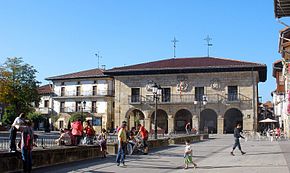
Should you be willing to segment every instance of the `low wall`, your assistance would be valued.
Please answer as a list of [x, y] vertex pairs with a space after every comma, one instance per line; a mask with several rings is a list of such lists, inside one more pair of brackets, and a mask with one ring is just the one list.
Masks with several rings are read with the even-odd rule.
[[[80, 146], [62, 146], [53, 148], [45, 149], [37, 149], [33, 150], [33, 167], [41, 167], [48, 166], [76, 161], [90, 159], [98, 157], [102, 157], [99, 146], [93, 145], [82, 145]], [[153, 139], [148, 141], [149, 149], [168, 146], [171, 144], [184, 144], [184, 141], [188, 139], [193, 142], [201, 141], [208, 138], [208, 135], [187, 135], [189, 136], [174, 137], [159, 139]], [[2, 152], [0, 155], [0, 172], [9, 172], [18, 171], [22, 169], [22, 162], [20, 153], [12, 153]], [[111, 154], [116, 154], [118, 149], [117, 144], [107, 144], [107, 151]]]
[[[65, 147], [60, 147], [47, 149], [43, 149], [33, 150], [32, 157], [33, 155], [33, 167], [40, 167], [54, 165], [63, 163], [67, 163], [75, 161], [90, 159], [98, 157], [101, 157], [100, 147], [98, 146], [63, 146]], [[18, 171], [22, 169], [22, 165], [21, 154], [20, 152], [14, 153], [9, 153], [5, 152], [7, 153], [0, 153], [0, 172], [9, 172]]]

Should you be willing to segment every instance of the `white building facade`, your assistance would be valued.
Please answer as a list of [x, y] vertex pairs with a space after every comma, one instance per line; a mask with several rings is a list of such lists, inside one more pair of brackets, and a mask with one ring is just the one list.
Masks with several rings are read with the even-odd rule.
[[103, 74], [103, 70], [99, 69], [88, 70], [64, 75], [47, 78], [47, 80], [51, 80], [53, 83], [53, 89], [54, 93], [53, 102], [53, 110], [60, 116], [55, 124], [57, 128], [64, 128], [68, 127], [69, 119], [72, 114], [76, 113], [80, 113], [84, 119], [93, 122], [94, 127], [99, 132], [101, 128], [112, 129], [114, 120], [113, 117], [114, 112], [113, 109], [114, 91], [113, 78], [110, 77]]

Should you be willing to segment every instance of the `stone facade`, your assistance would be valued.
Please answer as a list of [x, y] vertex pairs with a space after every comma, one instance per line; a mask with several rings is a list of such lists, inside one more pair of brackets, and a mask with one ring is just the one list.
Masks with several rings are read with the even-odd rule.
[[[159, 132], [165, 131], [167, 133], [180, 132], [184, 131], [185, 123], [190, 122], [192, 127], [200, 131], [207, 131], [220, 134], [225, 133], [232, 132], [234, 125], [238, 122], [242, 123], [244, 130], [252, 131], [256, 129], [257, 119], [257, 85], [259, 81], [259, 75], [257, 71], [239, 71], [235, 72], [193, 73], [138, 75], [126, 75], [114, 76], [115, 80], [115, 124], [120, 125], [123, 120], [129, 121], [129, 128], [135, 126], [139, 122], [144, 124], [147, 129], [154, 129], [153, 123], [155, 108], [154, 100], [150, 86], [154, 83], [159, 84], [162, 88], [162, 94], [158, 101], [157, 122]], [[200, 96], [206, 96], [206, 104], [202, 101]], [[236, 90], [235, 94], [231, 93], [231, 90]]]

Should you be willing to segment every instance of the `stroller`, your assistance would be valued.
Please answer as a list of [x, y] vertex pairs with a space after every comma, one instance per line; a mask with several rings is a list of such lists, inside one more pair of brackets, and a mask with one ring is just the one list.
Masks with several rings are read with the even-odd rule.
[[135, 136], [134, 139], [129, 141], [127, 145], [127, 152], [129, 155], [141, 153], [142, 155], [144, 152], [144, 146], [142, 140], [142, 138], [138, 136]]

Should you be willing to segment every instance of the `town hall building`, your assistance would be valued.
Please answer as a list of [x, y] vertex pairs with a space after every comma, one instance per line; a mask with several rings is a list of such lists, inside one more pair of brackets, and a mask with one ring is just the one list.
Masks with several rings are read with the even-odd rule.
[[[175, 58], [156, 61], [121, 67], [114, 68], [104, 71], [104, 74], [114, 78], [115, 99], [114, 114], [114, 119], [115, 125], [120, 125], [122, 121], [127, 120], [129, 128], [141, 123], [148, 129], [154, 129], [155, 106], [157, 106], [157, 121], [158, 131], [169, 133], [175, 133], [184, 132], [186, 123], [190, 123], [192, 128], [196, 129], [200, 132], [218, 133], [220, 134], [233, 132], [234, 126], [238, 123], [242, 124], [243, 130], [252, 131], [257, 129], [257, 113], [258, 91], [258, 83], [267, 81], [267, 68], [265, 64], [256, 63], [223, 58], [207, 57], [196, 57], [194, 58]], [[161, 87], [161, 94], [154, 97], [152, 90], [153, 85], [157, 85]], [[155, 105], [155, 99], [157, 99], [157, 105]]]

